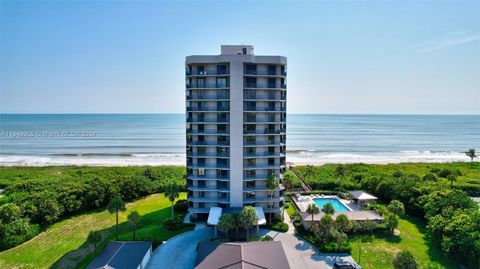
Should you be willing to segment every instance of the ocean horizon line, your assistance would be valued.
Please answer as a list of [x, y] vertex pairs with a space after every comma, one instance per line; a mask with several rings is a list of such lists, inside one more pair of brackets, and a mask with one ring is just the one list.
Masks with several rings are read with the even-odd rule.
[[[287, 113], [287, 115], [320, 115], [351, 116], [480, 116], [480, 113], [477, 114], [469, 113], [410, 113]], [[120, 112], [117, 113], [113, 112], [100, 113], [95, 112], [61, 113], [8, 113], [0, 112], [0, 115], [186, 115], [185, 113], [175, 112], [154, 112], [150, 113], [136, 112], [128, 112], [130, 113]]]

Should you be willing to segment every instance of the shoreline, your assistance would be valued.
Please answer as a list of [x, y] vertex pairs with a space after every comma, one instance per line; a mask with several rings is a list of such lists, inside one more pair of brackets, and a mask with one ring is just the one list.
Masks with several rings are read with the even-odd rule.
[[[185, 166], [186, 162], [186, 155], [178, 153], [149, 153], [135, 154], [120, 153], [116, 154], [66, 154], [44, 155], [28, 155], [0, 154], [0, 167], [22, 166], [27, 167], [68, 166], [98, 166], [113, 167], [146, 166]], [[411, 163], [439, 163], [470, 162], [470, 159], [462, 152], [446, 151], [412, 151], [390, 152], [353, 152], [349, 153], [335, 152], [319, 152], [300, 150], [296, 150], [287, 152], [286, 159], [287, 164], [302, 165], [346, 164], [364, 163], [365, 164], [388, 164]]]

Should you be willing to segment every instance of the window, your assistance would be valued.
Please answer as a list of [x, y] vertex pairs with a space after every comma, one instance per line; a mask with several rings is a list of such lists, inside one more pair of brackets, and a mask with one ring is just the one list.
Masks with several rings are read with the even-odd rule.
[[205, 176], [205, 169], [204, 168], [200, 168], [199, 170], [198, 168], [198, 176]]
[[276, 88], [276, 79], [274, 78], [268, 78], [268, 88]]
[[248, 77], [247, 79], [246, 77], [246, 84], [245, 86], [249, 88], [255, 88], [257, 87], [256, 82], [257, 84], [257, 80], [256, 78], [252, 78]]
[[268, 75], [276, 75], [276, 66], [274, 65], [269, 65], [268, 68]]
[[198, 132], [200, 133], [204, 132], [204, 128], [205, 130], [204, 125], [205, 124], [199, 124], [198, 127]]
[[250, 136], [246, 138], [246, 143], [249, 144], [255, 144], [256, 142], [256, 137], [252, 136]]
[[205, 86], [205, 79], [203, 78], [198, 78], [197, 81], [197, 88], [204, 88]]
[[218, 75], [227, 74], [227, 66], [225, 65], [217, 65], [217, 73]]
[[247, 53], [247, 49], [246, 48], [242, 48], [242, 52], [245, 56]]
[[217, 133], [227, 133], [227, 125], [225, 124], [218, 124], [217, 127]]
[[197, 181], [197, 186], [200, 188], [205, 188], [206, 186], [206, 182], [204, 181]]
[[219, 88], [223, 88], [228, 87], [227, 84], [227, 78], [216, 78], [216, 87]]
[[247, 181], [246, 184], [246, 188], [255, 188], [256, 184], [255, 185], [255, 181]]
[[220, 111], [228, 111], [229, 109], [229, 102], [227, 101], [218, 101], [217, 104], [217, 110]]
[[204, 66], [197, 66], [197, 75], [206, 75], [205, 68]]
[[247, 170], [246, 173], [246, 177], [248, 178], [252, 178], [256, 176], [256, 171], [254, 170]]
[[217, 121], [220, 122], [227, 122], [228, 120], [228, 118], [227, 113], [218, 113], [217, 116]]

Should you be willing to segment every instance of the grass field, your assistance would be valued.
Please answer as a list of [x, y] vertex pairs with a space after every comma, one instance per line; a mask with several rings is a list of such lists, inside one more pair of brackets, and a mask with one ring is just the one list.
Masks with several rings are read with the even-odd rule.
[[[114, 238], [115, 225], [115, 215], [105, 210], [100, 210], [95, 212], [80, 215], [69, 218], [52, 225], [44, 232], [32, 239], [12, 249], [0, 253], [0, 268], [83, 268], [93, 259], [93, 246], [86, 243], [87, 234], [92, 230], [101, 230], [105, 239], [102, 246]], [[188, 229], [172, 232], [165, 230], [162, 223], [165, 218], [170, 217], [170, 202], [161, 194], [154, 194], [126, 205], [127, 211], [119, 213], [120, 231], [120, 240], [132, 240], [133, 236], [130, 226], [126, 220], [129, 213], [135, 209], [143, 216], [137, 230], [137, 239], [155, 239], [159, 241], [165, 240]], [[185, 198], [186, 194], [181, 194], [180, 199]]]
[[373, 268], [371, 269], [393, 268], [391, 262], [395, 254], [402, 250], [407, 250], [411, 251], [420, 265], [420, 268], [425, 268], [430, 264], [436, 264], [441, 268], [459, 268], [448, 261], [437, 247], [432, 245], [430, 241], [425, 236], [425, 225], [418, 219], [411, 217], [402, 217], [399, 221], [398, 229], [400, 232], [400, 236], [388, 235], [376, 235], [348, 236], [352, 247], [352, 257], [362, 265], [366, 269]]

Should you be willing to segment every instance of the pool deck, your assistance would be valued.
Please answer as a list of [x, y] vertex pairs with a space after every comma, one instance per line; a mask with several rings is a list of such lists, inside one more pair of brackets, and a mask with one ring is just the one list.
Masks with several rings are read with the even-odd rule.
[[313, 204], [314, 204], [313, 198], [327, 198], [336, 199], [339, 201], [347, 208], [351, 211], [359, 211], [362, 209], [356, 204], [350, 200], [343, 199], [335, 195], [315, 195], [311, 194], [313, 195], [306, 195], [308, 196], [303, 195], [298, 198], [294, 197], [293, 201], [296, 203], [297, 207], [300, 211], [301, 212], [306, 212], [308, 205]]
[[[312, 221], [312, 216], [306, 212], [307, 206], [314, 203], [313, 199], [318, 198], [331, 198], [339, 200], [344, 206], [351, 211], [347, 211], [335, 212], [332, 216], [335, 220], [338, 215], [345, 214], [349, 220], [364, 221], [380, 221], [384, 218], [375, 212], [363, 210], [356, 204], [352, 201], [341, 198], [335, 195], [308, 195], [306, 196], [299, 196], [292, 199], [296, 205], [300, 212], [299, 212], [304, 224], [308, 223]], [[319, 221], [326, 214], [321, 211], [313, 216], [313, 221]]]

